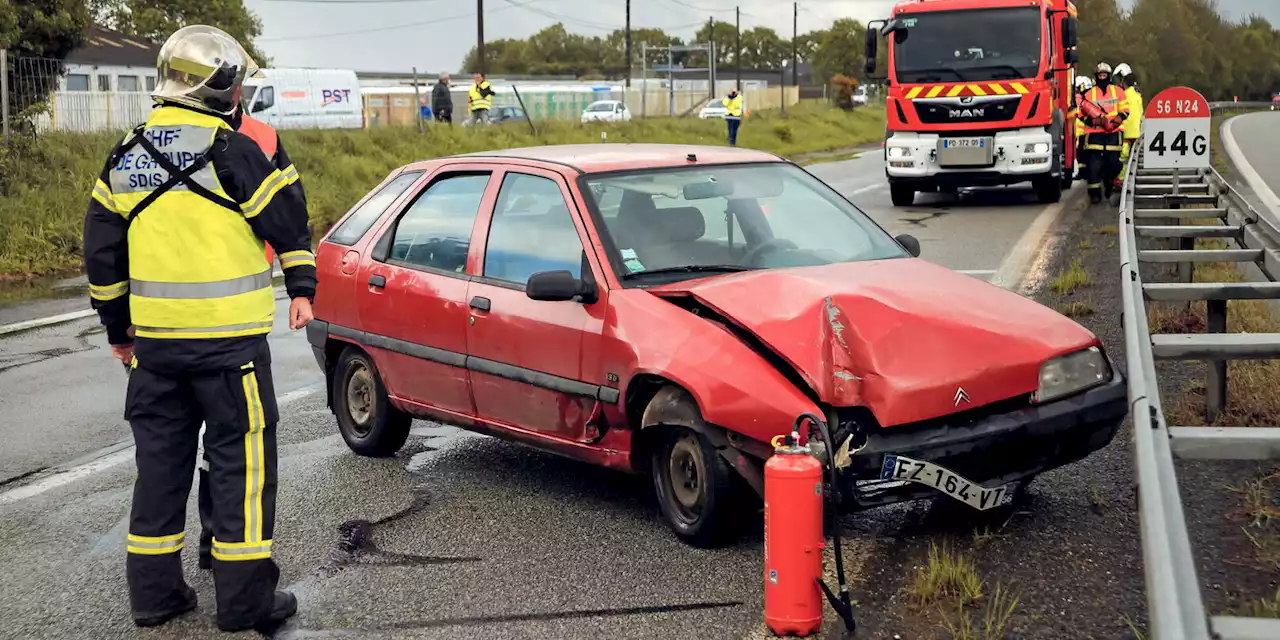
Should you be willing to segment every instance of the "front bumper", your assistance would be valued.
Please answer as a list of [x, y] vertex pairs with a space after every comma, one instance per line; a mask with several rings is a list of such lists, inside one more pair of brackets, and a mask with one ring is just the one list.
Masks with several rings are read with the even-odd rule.
[[[952, 186], [993, 186], [1021, 182], [1052, 172], [1053, 139], [1048, 130], [1037, 127], [994, 132], [992, 144], [994, 157], [992, 165], [981, 166], [944, 167], [939, 162], [938, 155], [941, 136], [936, 133], [906, 132], [893, 132], [885, 142], [886, 173], [893, 183], [929, 187], [941, 185]], [[965, 137], [961, 133], [954, 133], [945, 137]], [[907, 155], [900, 155], [895, 149], [904, 149]], [[1035, 151], [1037, 144], [1042, 151]]]
[[1128, 412], [1127, 388], [1123, 375], [1116, 371], [1110, 382], [1070, 397], [1040, 405], [1029, 406], [986, 416], [965, 425], [933, 424], [923, 427], [882, 428], [869, 435], [865, 447], [852, 457], [850, 465], [841, 469], [842, 489], [850, 506], [865, 508], [940, 495], [937, 491], [920, 485], [879, 480], [885, 454], [895, 454], [932, 462], [989, 488], [1028, 479], [1039, 474], [1080, 460], [1110, 443]]

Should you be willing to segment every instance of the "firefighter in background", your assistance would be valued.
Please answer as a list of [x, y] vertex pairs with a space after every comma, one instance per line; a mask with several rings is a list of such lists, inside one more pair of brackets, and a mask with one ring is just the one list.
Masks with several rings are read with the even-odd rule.
[[1086, 130], [1085, 120], [1080, 112], [1079, 106], [1083, 97], [1094, 85], [1093, 80], [1088, 76], [1076, 76], [1075, 81], [1075, 91], [1073, 98], [1072, 118], [1074, 116], [1074, 137], [1076, 148], [1076, 167], [1079, 175], [1085, 175], [1084, 155], [1083, 150], [1084, 135]]
[[[210, 570], [212, 566], [212, 548], [213, 532], [212, 499], [209, 489], [209, 464], [208, 454], [202, 443], [208, 426], [201, 424], [198, 464], [199, 470], [197, 483], [198, 505], [201, 527], [198, 554], [198, 566], [203, 570]], [[275, 167], [282, 171], [287, 170], [292, 163], [285, 152], [276, 130], [269, 125], [250, 116], [242, 103], [230, 120], [230, 124], [238, 131], [250, 137], [258, 146]], [[266, 243], [266, 259], [269, 268], [273, 267], [274, 253], [270, 245]], [[258, 66], [251, 58], [247, 58], [247, 66], [255, 72], [251, 77], [259, 78], [263, 75], [257, 71]]]
[[[1084, 94], [1084, 101], [1098, 107], [1099, 112], [1091, 118], [1086, 111], [1084, 152], [1083, 156], [1086, 167], [1086, 178], [1090, 199], [1093, 204], [1099, 203], [1105, 198], [1110, 198], [1114, 187], [1114, 181], [1120, 170], [1120, 156], [1122, 149], [1121, 128], [1128, 114], [1128, 103], [1123, 91], [1111, 82], [1112, 68], [1104, 61], [1096, 66], [1094, 77], [1095, 85]], [[1084, 104], [1081, 109], [1088, 109], [1090, 105]]]
[[256, 630], [269, 633], [297, 612], [296, 597], [277, 590], [279, 567], [271, 560], [276, 496], [276, 408], [267, 335], [272, 329], [275, 304], [264, 240], [277, 249], [291, 303], [289, 327], [299, 329], [309, 324], [316, 281], [304, 195], [293, 165], [281, 171], [248, 135], [235, 131], [232, 124], [250, 59], [236, 40], [217, 28], [200, 25], [179, 29], [163, 44], [158, 59], [157, 108], [113, 149], [94, 187], [86, 216], [83, 249], [92, 303], [105, 327], [113, 355], [132, 367], [124, 410], [134, 435], [137, 468], [126, 548], [126, 573], [133, 619], [138, 626], [158, 625], [196, 608], [196, 593], [184, 580], [180, 552], [184, 545], [185, 509], [196, 462], [201, 421], [206, 422], [213, 535], [212, 548], [217, 624], [222, 631]]
[[492, 106], [492, 98], [496, 93], [485, 78], [484, 73], [475, 73], [473, 80], [473, 85], [468, 94], [468, 107], [473, 123], [480, 124], [489, 124], [488, 114]]
[[1127, 173], [1128, 163], [1132, 148], [1136, 144], [1141, 135], [1141, 127], [1144, 107], [1143, 98], [1137, 87], [1132, 68], [1126, 63], [1120, 63], [1114, 70], [1115, 81], [1123, 89], [1126, 96], [1129, 110], [1129, 115], [1124, 122], [1122, 132], [1124, 141], [1121, 156], [1121, 169], [1115, 182], [1115, 189], [1119, 191]]

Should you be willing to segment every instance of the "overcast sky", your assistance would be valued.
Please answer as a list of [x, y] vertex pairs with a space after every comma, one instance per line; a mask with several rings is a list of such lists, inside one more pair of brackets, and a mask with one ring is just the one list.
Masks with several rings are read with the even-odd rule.
[[[476, 0], [243, 0], [262, 20], [264, 29], [257, 42], [276, 66], [331, 67], [370, 71], [407, 71], [415, 65], [422, 73], [456, 71], [464, 55], [476, 40]], [[569, 31], [589, 35], [604, 35], [625, 25], [625, 0], [484, 0], [486, 39], [522, 38], [556, 22], [563, 22]], [[733, 22], [735, 4], [741, 7], [743, 29], [766, 24], [788, 39], [791, 34], [792, 4], [783, 0], [632, 0], [632, 28], [658, 27], [687, 40], [708, 17]], [[885, 17], [896, 0], [805, 0], [799, 3], [799, 32], [825, 27], [839, 17], [851, 17], [864, 21]], [[1280, 0], [1218, 0], [1223, 12], [1233, 18], [1255, 11], [1280, 26]]]

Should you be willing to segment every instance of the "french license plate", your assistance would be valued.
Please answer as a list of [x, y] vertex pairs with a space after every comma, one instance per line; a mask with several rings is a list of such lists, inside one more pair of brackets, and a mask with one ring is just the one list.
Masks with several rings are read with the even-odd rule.
[[981, 148], [985, 147], [986, 138], [943, 138], [943, 145], [944, 149], [961, 148]]
[[911, 482], [931, 487], [978, 510], [986, 510], [1011, 503], [1013, 498], [1013, 483], [993, 488], [984, 487], [934, 463], [896, 455], [885, 455], [880, 478], [887, 480], [895, 480]]

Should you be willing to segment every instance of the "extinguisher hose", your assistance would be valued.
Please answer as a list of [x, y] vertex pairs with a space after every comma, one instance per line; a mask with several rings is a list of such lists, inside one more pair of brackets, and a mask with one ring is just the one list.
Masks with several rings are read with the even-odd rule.
[[796, 430], [806, 420], [817, 427], [827, 451], [828, 465], [833, 498], [832, 523], [833, 548], [839, 592], [838, 598], [822, 579], [818, 577], [818, 582], [832, 607], [842, 619], [848, 632], [853, 633], [857, 627], [853, 617], [853, 609], [844, 570], [840, 531], [841, 497], [837, 471], [834, 462], [834, 453], [837, 445], [832, 439], [827, 423], [813, 413], [803, 413], [796, 420]]

